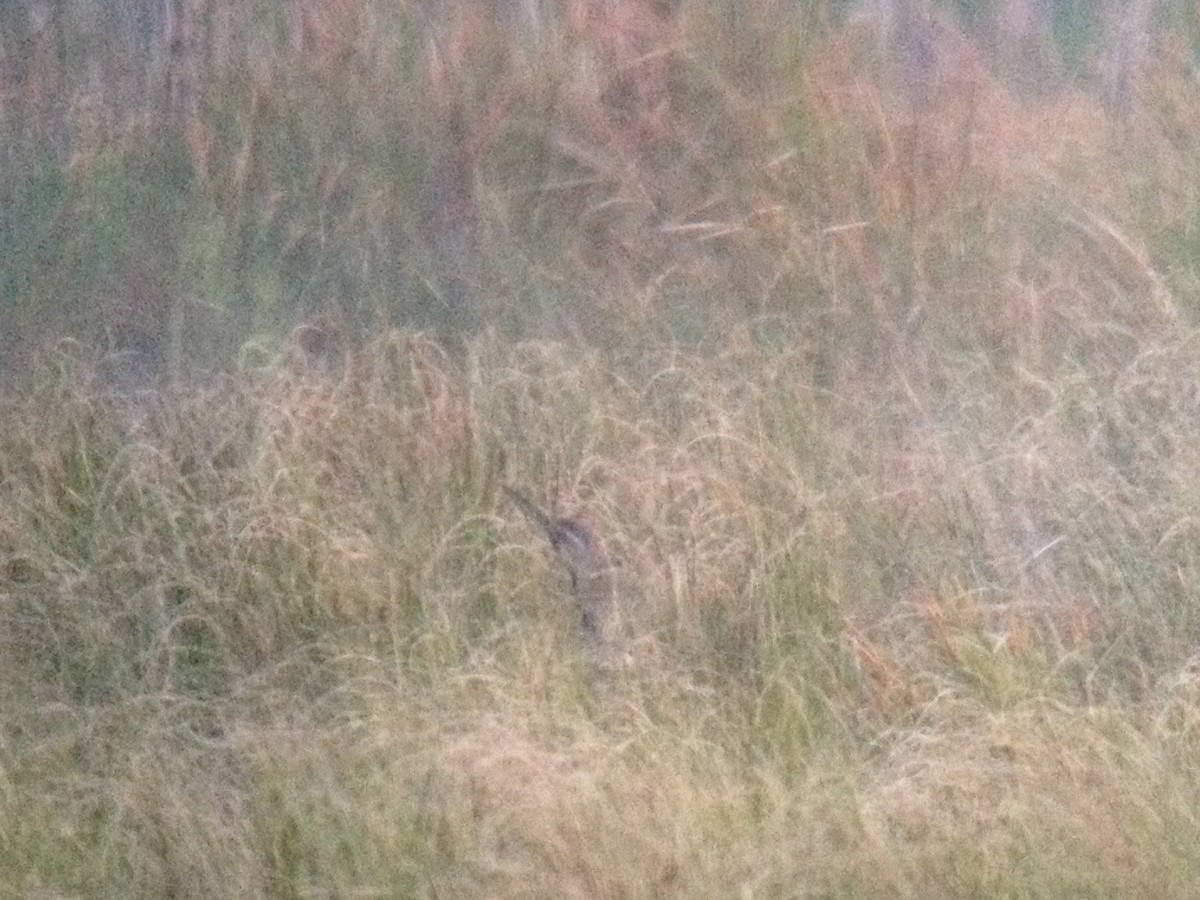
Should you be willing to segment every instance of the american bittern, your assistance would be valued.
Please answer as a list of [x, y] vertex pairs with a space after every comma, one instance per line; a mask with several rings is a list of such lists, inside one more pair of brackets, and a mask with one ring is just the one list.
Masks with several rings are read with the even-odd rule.
[[603, 637], [613, 604], [612, 566], [602, 542], [592, 529], [578, 519], [553, 517], [545, 512], [528, 498], [514, 489], [506, 486], [504, 490], [530, 521], [546, 534], [552, 547], [570, 572], [573, 590], [580, 607], [582, 625], [586, 636], [593, 641]]

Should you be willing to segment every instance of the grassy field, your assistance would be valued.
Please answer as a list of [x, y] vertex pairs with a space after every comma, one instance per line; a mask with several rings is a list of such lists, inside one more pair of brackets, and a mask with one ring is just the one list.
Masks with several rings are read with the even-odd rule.
[[[69, 4], [0, 11], [3, 177], [0, 432], [0, 897], [1196, 898], [1200, 893], [1200, 235], [1200, 92], [1192, 70], [1200, 25], [1191, 4], [1136, 5], [1125, 19], [1067, 2], [1025, 37], [950, 3], [905, 24], [835, 2], [594, 6], [517, 4], [504, 16], [480, 4], [186, 4], [161, 23], [131, 0], [99, 26]], [[600, 647], [584, 641], [566, 570], [502, 491], [506, 484], [589, 521], [613, 556], [622, 629]], [[933, 56], [910, 55], [913, 38], [933, 38]]]

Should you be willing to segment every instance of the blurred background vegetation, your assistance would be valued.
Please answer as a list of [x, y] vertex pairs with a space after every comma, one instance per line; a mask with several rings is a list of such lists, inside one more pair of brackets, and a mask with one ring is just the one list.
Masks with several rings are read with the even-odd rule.
[[47, 340], [68, 334], [156, 370], [231, 363], [248, 335], [278, 333], [318, 315], [361, 337], [400, 324], [457, 336], [484, 328], [612, 342], [649, 330], [692, 341], [737, 320], [784, 313], [836, 328], [842, 354], [866, 347], [908, 318], [978, 315], [1003, 332], [1031, 287], [1038, 292], [1063, 257], [1091, 254], [1143, 289], [1151, 270], [1190, 283], [1198, 211], [1188, 182], [1200, 130], [1194, 70], [1200, 24], [1190, 2], [1021, 0], [989, 5], [911, 0], [714, 3], [454, 0], [445, 3], [282, 0], [119, 0], [105, 5], [29, 0], [0, 8], [0, 191], [0, 358], [10, 372]]

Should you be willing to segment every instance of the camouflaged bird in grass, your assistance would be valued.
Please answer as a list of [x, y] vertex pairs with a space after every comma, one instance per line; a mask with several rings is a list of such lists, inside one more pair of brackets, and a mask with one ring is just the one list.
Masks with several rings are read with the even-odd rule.
[[571, 573], [573, 591], [579, 605], [584, 633], [589, 640], [600, 640], [604, 638], [612, 615], [613, 599], [612, 566], [603, 543], [594, 530], [577, 518], [551, 516], [517, 490], [505, 486], [505, 491], [527, 518], [545, 533], [553, 549]]

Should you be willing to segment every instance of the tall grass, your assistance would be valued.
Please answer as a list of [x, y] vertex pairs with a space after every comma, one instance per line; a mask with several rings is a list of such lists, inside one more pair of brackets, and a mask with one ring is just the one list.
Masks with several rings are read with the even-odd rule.
[[[747, 343], [712, 359], [667, 352], [649, 379], [559, 345], [478, 338], [456, 362], [423, 337], [394, 333], [354, 353], [338, 378], [281, 361], [133, 414], [71, 347], [61, 348], [33, 396], [9, 400], [4, 454], [4, 853], [11, 891], [159, 894], [450, 893], [480, 895], [789, 893], [806, 884], [836, 895], [1189, 891], [1195, 877], [1193, 639], [1187, 494], [1195, 468], [1183, 420], [1129, 421], [1191, 381], [1196, 355], [1184, 342], [1124, 373], [1127, 383], [1096, 397], [1078, 367], [1022, 392], [971, 358], [941, 360], [930, 376], [953, 385], [927, 414], [888, 377], [850, 397], [813, 391], [804, 350]], [[500, 483], [550, 485], [583, 503], [617, 556], [627, 633], [600, 669], [582, 644], [563, 575], [501, 500]]]
[[[869, 8], [763, 3], [515, 5], [183, 4], [163, 19], [130, 2], [98, 24], [70, 5], [4, 11], [1, 42], [11, 98], [2, 111], [3, 352], [11, 375], [0, 401], [0, 894], [7, 896], [1193, 897], [1200, 872], [1196, 521], [1200, 473], [1191, 178], [1200, 126], [1190, 65], [1195, 14], [1166, 3], [1144, 24], [1151, 51], [1114, 76], [1114, 24], [1068, 5], [1025, 38], [954, 4], [922, 8], [910, 35]], [[591, 523], [613, 556], [622, 628], [603, 648], [584, 641], [565, 569], [504, 498], [506, 483]], [[937, 51], [925, 60], [904, 53], [931, 34]]]

